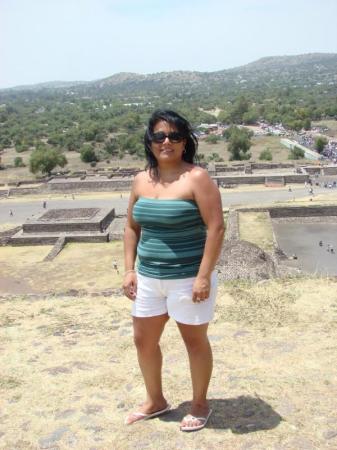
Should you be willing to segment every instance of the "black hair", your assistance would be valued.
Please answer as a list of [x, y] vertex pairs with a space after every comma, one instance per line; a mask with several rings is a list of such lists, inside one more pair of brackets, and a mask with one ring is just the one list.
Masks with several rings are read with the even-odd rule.
[[146, 168], [158, 175], [157, 169], [158, 163], [152, 152], [151, 147], [153, 130], [156, 124], [160, 121], [164, 121], [175, 126], [177, 130], [186, 140], [185, 149], [182, 155], [182, 160], [183, 160], [189, 163], [198, 163], [197, 156], [198, 141], [189, 122], [179, 114], [171, 110], [155, 110], [149, 120], [147, 129], [144, 136], [145, 154], [147, 162]]

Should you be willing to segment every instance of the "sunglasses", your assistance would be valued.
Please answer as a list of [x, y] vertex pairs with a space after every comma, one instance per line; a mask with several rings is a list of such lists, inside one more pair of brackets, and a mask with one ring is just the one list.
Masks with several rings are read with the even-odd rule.
[[183, 141], [184, 137], [181, 133], [177, 132], [171, 132], [167, 134], [163, 132], [156, 132], [158, 133], [153, 133], [151, 137], [152, 142], [157, 143], [162, 143], [164, 142], [167, 137], [171, 143], [179, 143]]

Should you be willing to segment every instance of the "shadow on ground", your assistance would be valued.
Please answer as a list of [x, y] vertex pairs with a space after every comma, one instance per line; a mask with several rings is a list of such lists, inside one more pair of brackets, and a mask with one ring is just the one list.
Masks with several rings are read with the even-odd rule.
[[[278, 413], [274, 411], [272, 407], [260, 398], [248, 396], [240, 396], [240, 397], [228, 399], [212, 399], [209, 403], [213, 413], [208, 423], [207, 427], [211, 429], [230, 429], [233, 433], [242, 434], [258, 431], [272, 429], [277, 427], [283, 419]], [[177, 408], [173, 409], [167, 414], [158, 418], [166, 422], [180, 422], [185, 415], [189, 413], [190, 407], [190, 402], [183, 402]]]

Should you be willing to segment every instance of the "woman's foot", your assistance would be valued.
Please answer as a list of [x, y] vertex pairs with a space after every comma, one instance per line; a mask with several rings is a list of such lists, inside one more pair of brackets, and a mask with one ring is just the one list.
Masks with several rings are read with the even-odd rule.
[[204, 428], [207, 423], [210, 416], [212, 412], [208, 405], [192, 405], [190, 414], [186, 415], [183, 419], [180, 424], [180, 429], [183, 431], [194, 431]]
[[142, 404], [137, 411], [131, 413], [126, 417], [125, 422], [126, 425], [130, 425], [136, 422], [145, 420], [159, 416], [169, 411], [171, 407], [167, 402], [160, 404], [155, 404], [145, 402], [147, 403]]

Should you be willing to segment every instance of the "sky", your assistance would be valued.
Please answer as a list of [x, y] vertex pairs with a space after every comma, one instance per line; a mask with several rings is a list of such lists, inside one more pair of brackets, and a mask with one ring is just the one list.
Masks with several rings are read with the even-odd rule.
[[90, 81], [107, 77], [120, 72], [131, 72], [143, 74], [177, 70], [203, 71], [208, 72], [240, 66], [266, 56], [291, 55], [320, 52], [337, 54], [337, 0], [173, 0], [167, 1], [155, 0], [0, 0], [0, 88], [54, 81]]

